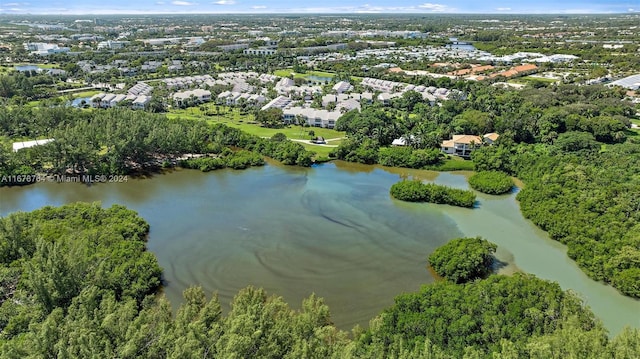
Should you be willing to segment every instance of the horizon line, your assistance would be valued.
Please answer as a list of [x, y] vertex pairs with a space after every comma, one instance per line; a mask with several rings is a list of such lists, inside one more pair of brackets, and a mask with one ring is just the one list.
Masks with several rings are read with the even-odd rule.
[[0, 16], [22, 16], [27, 15], [50, 16], [79, 16], [120, 15], [199, 15], [297, 15], [399, 15], [407, 15], [416, 16], [433, 15], [437, 16], [444, 15], [522, 15], [537, 15], [557, 16], [578, 15], [582, 16], [589, 15], [640, 15], [640, 11], [614, 12], [510, 12], [503, 11], [497, 12], [426, 12], [422, 13], [400, 12], [378, 12], [370, 11], [338, 12], [285, 12], [277, 11], [271, 12], [267, 11], [255, 12], [100, 12], [94, 13], [90, 12], [82, 13], [34, 13], [30, 12], [20, 13], [5, 13], [0, 11]]

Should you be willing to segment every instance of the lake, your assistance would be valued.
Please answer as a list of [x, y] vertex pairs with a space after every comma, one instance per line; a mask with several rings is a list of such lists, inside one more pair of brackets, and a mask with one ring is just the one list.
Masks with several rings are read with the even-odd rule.
[[640, 302], [620, 295], [612, 288], [590, 280], [566, 255], [566, 249], [522, 217], [514, 193], [503, 196], [479, 195], [479, 208], [467, 209], [441, 205], [409, 203], [392, 200], [388, 193], [390, 186], [401, 178], [412, 176], [458, 188], [467, 188], [466, 173], [442, 173], [359, 165], [337, 161], [309, 168], [286, 167], [274, 164], [242, 171], [224, 170], [206, 173], [190, 170], [178, 170], [148, 179], [131, 179], [126, 183], [87, 185], [68, 183], [42, 183], [24, 187], [0, 188], [0, 216], [19, 210], [29, 211], [47, 205], [58, 205], [78, 201], [101, 201], [105, 207], [118, 202], [139, 212], [151, 225], [148, 247], [158, 258], [166, 280], [165, 293], [175, 307], [179, 305], [182, 290], [197, 283], [210, 293], [217, 291], [225, 309], [238, 290], [248, 285], [264, 287], [272, 294], [280, 295], [295, 308], [299, 308], [301, 300], [313, 293], [325, 298], [337, 326], [347, 330], [356, 324], [365, 325], [400, 293], [417, 290], [421, 286], [434, 280], [426, 268], [426, 257], [436, 248], [454, 237], [480, 235], [498, 244], [498, 259], [511, 265], [502, 270], [511, 271], [516, 267], [543, 278], [556, 281], [565, 289], [573, 289], [583, 298], [614, 335], [625, 325], [640, 327], [640, 308]]
[[18, 66], [14, 66], [15, 70], [22, 72], [30, 71], [34, 71], [39, 72], [44, 70], [38, 66], [34, 65], [20, 65]]
[[[92, 104], [91, 97], [78, 97], [80, 98], [76, 98], [69, 102], [67, 103], [70, 105], [77, 108], [85, 106], [91, 106]], [[84, 105], [83, 103], [84, 100]]]
[[451, 43], [446, 45], [445, 47], [452, 49], [462, 50], [467, 51], [475, 51], [476, 49], [471, 43], [460, 41], [456, 38], [454, 37], [450, 37], [449, 40]]
[[310, 75], [308, 76], [306, 76], [306, 80], [314, 82], [328, 82], [332, 81], [333, 77], [326, 76], [322, 76]]

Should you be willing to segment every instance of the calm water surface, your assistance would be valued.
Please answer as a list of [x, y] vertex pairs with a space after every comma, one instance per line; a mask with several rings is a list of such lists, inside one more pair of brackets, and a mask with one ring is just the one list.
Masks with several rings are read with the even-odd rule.
[[228, 304], [238, 290], [248, 285], [262, 286], [273, 294], [281, 295], [294, 307], [312, 293], [324, 297], [338, 326], [347, 330], [356, 324], [364, 325], [382, 309], [392, 304], [394, 296], [402, 292], [413, 291], [434, 280], [425, 268], [425, 257], [439, 246], [456, 237], [481, 235], [499, 245], [498, 259], [522, 270], [560, 283], [563, 288], [575, 290], [603, 321], [613, 334], [626, 325], [640, 327], [640, 302], [622, 296], [613, 289], [590, 280], [566, 256], [566, 249], [522, 217], [514, 194], [503, 196], [479, 195], [479, 207], [473, 210], [440, 205], [405, 203], [390, 199], [388, 192], [390, 186], [402, 177], [413, 176], [459, 188], [467, 188], [466, 173], [441, 173], [372, 167], [335, 162], [308, 169], [272, 165], [241, 171], [225, 170], [207, 173], [185, 170], [124, 183], [87, 186], [79, 184], [45, 183], [19, 188], [0, 188], [0, 216], [18, 210], [29, 211], [47, 205], [57, 205], [77, 201], [101, 201], [105, 207], [118, 202], [139, 212], [151, 225], [148, 247], [158, 258], [167, 282], [165, 293], [176, 307], [180, 301], [182, 290], [196, 283], [210, 292], [217, 291], [223, 304]]

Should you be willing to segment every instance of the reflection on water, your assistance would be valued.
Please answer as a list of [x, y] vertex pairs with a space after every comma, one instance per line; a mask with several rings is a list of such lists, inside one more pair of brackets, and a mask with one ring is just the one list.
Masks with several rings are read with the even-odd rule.
[[[499, 245], [498, 258], [544, 278], [558, 281], [563, 287], [575, 289], [587, 302], [610, 330], [617, 332], [625, 325], [640, 326], [640, 319], [628, 315], [640, 312], [640, 302], [621, 296], [612, 289], [589, 280], [566, 256], [564, 247], [548, 239], [547, 235], [522, 218], [514, 194], [503, 196], [478, 195], [480, 207], [473, 210], [440, 205], [408, 203], [392, 200], [388, 193], [389, 187], [401, 178], [414, 177], [458, 188], [467, 188], [466, 173], [442, 173], [359, 165], [336, 162], [305, 169], [271, 165], [242, 171], [222, 170], [204, 174], [196, 171], [180, 170], [146, 179], [131, 179], [126, 183], [93, 185], [43, 183], [26, 187], [0, 188], [0, 216], [18, 210], [28, 211], [47, 205], [56, 205], [77, 201], [101, 201], [105, 206], [121, 203], [139, 212], [151, 225], [148, 247], [158, 258], [167, 282], [165, 293], [177, 307], [183, 290], [193, 284], [202, 285], [208, 292], [218, 291], [222, 304], [228, 304], [238, 290], [248, 285], [260, 286], [284, 298], [295, 307], [312, 292], [324, 297], [331, 309], [335, 323], [342, 328], [349, 329], [356, 323], [365, 325], [400, 293], [417, 290], [421, 284], [432, 282], [434, 278], [425, 267], [427, 255], [453, 237], [481, 235]], [[501, 270], [507, 272], [515, 270], [512, 265]]]

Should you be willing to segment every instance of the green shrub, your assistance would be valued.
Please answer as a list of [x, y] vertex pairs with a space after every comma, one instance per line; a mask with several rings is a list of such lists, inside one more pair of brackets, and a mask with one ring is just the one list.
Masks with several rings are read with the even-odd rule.
[[492, 255], [498, 246], [490, 242], [479, 237], [474, 238], [459, 238], [451, 241], [445, 245], [438, 248], [429, 256], [428, 260], [431, 266], [437, 274], [455, 283], [463, 283], [478, 278], [482, 278], [491, 273], [491, 267], [493, 259]]
[[198, 169], [204, 172], [225, 168], [240, 169], [245, 169], [251, 166], [260, 166], [264, 165], [264, 160], [262, 156], [254, 152], [242, 150], [235, 152], [225, 149], [222, 153], [220, 157], [206, 157], [194, 158], [180, 161], [180, 166], [184, 168]]
[[510, 192], [514, 184], [510, 176], [502, 172], [494, 171], [486, 171], [482, 172], [479, 172], [471, 176], [468, 181], [472, 188], [484, 193], [497, 195]]
[[426, 169], [436, 171], [472, 171], [476, 168], [474, 162], [468, 160], [450, 159], [445, 159], [444, 161], [435, 165], [429, 165], [424, 168]]
[[443, 154], [439, 149], [434, 149], [414, 150], [409, 147], [391, 147], [387, 148], [380, 148], [378, 158], [379, 163], [386, 166], [399, 167], [416, 168], [420, 169], [426, 166], [440, 164], [442, 160]]
[[412, 202], [427, 202], [441, 204], [447, 204], [456, 206], [472, 208], [476, 198], [472, 191], [466, 190], [454, 189], [449, 187], [433, 184], [425, 184], [417, 180], [407, 180], [396, 183], [391, 187], [390, 192], [392, 197], [400, 200]]

